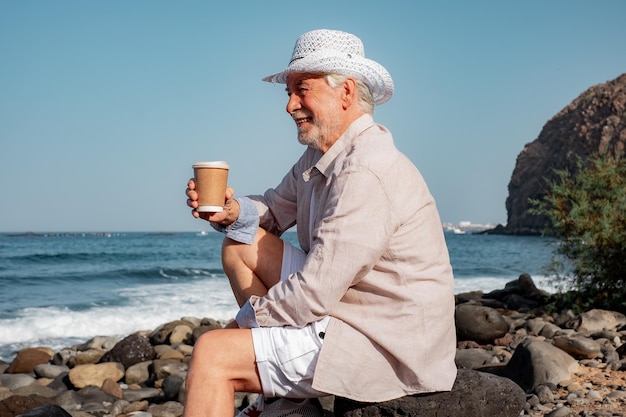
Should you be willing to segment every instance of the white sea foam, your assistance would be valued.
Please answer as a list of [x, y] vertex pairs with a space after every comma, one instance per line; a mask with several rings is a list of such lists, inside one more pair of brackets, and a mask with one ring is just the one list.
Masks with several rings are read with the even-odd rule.
[[[500, 289], [503, 289], [508, 282], [515, 280], [515, 278], [506, 279], [504, 278], [482, 277], [478, 277], [472, 278], [455, 279], [455, 294], [479, 290], [485, 293]], [[550, 278], [545, 276], [532, 276], [533, 281], [538, 288], [548, 292], [553, 294], [556, 290], [554, 286], [550, 281]]]
[[37, 345], [48, 346], [56, 350], [74, 344], [78, 341], [86, 341], [97, 335], [122, 337], [139, 330], [152, 330], [164, 323], [187, 316], [203, 318], [208, 317], [224, 321], [232, 319], [238, 310], [235, 300], [227, 282], [214, 280], [181, 284], [165, 284], [140, 286], [119, 291], [121, 297], [128, 298], [128, 302], [118, 306], [95, 306], [87, 310], [73, 311], [65, 307], [25, 308], [21, 310], [12, 318], [0, 319], [0, 359], [7, 360], [20, 348]]
[[[12, 318], [0, 319], [0, 359], [9, 361], [19, 349], [32, 346], [47, 346], [56, 350], [86, 341], [95, 336], [110, 336], [123, 337], [139, 330], [152, 330], [164, 323], [188, 316], [201, 318], [206, 317], [227, 321], [234, 317], [238, 309], [227, 280], [201, 280], [189, 282], [138, 286], [116, 291], [120, 297], [127, 300], [124, 304], [115, 306], [104, 305], [78, 311], [72, 310], [65, 307], [26, 308], [21, 310]], [[455, 280], [455, 294], [479, 290], [485, 293], [498, 289], [502, 289], [510, 279], [481, 277], [459, 279]], [[537, 286], [552, 293], [546, 277], [533, 277]]]

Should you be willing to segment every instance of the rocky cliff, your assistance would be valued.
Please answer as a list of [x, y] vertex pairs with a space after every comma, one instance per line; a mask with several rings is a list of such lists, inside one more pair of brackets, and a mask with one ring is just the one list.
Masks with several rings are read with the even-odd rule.
[[510, 234], [538, 234], [542, 232], [546, 223], [546, 218], [528, 214], [529, 199], [541, 198], [545, 193], [547, 179], [554, 179], [554, 169], [566, 169], [573, 173], [578, 155], [584, 157], [597, 152], [618, 152], [626, 147], [626, 73], [613, 80], [589, 88], [545, 124], [538, 137], [532, 142], [527, 144], [518, 156], [514, 170], [508, 187], [509, 193], [506, 203], [508, 220], [506, 228], [499, 228], [499, 232]]

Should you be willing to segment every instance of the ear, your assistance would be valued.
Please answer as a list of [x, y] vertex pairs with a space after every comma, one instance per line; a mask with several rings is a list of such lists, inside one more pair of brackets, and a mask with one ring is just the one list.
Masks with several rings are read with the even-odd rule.
[[357, 84], [354, 78], [349, 77], [344, 81], [342, 89], [342, 100], [343, 108], [346, 109], [353, 105], [357, 103], [358, 97]]

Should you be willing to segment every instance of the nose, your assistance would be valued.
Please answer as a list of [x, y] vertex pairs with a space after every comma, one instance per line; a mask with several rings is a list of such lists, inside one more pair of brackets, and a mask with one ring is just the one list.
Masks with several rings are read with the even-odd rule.
[[297, 94], [293, 93], [291, 93], [290, 95], [289, 93], [289, 98], [286, 107], [286, 111], [290, 114], [291, 114], [295, 111], [301, 108], [300, 101], [300, 99]]

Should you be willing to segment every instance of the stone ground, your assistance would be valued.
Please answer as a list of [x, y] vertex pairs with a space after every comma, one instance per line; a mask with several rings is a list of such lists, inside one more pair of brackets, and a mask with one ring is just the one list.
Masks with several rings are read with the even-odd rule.
[[[617, 396], [613, 398], [617, 391], [624, 392], [626, 388], [626, 371], [607, 371], [603, 366], [595, 367], [589, 367], [581, 365], [579, 371], [573, 375], [570, 383], [565, 386], [560, 386], [554, 394], [555, 400], [567, 406], [571, 411], [571, 416], [626, 416], [625, 397]], [[533, 417], [549, 415], [554, 409], [540, 411], [534, 410], [521, 415], [529, 415]], [[568, 399], [572, 392], [578, 390], [584, 392], [584, 398], [578, 398]], [[591, 390], [599, 393], [597, 401], [587, 395]]]

